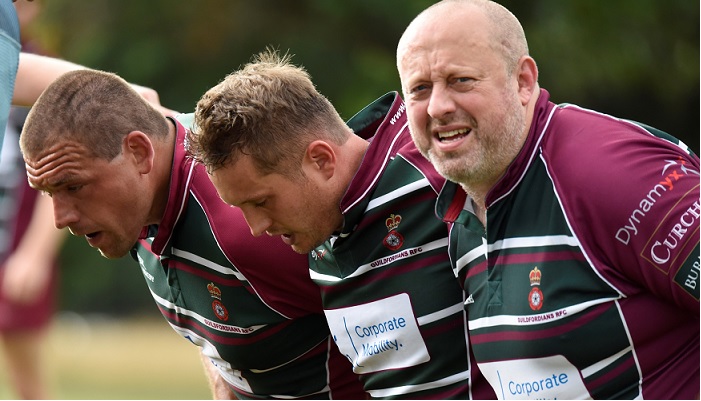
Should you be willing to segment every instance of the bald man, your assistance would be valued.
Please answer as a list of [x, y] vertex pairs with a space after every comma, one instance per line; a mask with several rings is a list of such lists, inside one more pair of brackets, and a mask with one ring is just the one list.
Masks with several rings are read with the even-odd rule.
[[624, 120], [568, 104], [558, 105], [550, 101], [548, 92], [538, 86], [538, 68], [529, 53], [524, 30], [514, 15], [496, 2], [481, 0], [444, 0], [426, 9], [408, 26], [397, 47], [397, 61], [412, 139], [421, 152], [448, 181], [437, 198], [437, 213], [451, 225], [450, 259], [465, 293], [471, 343], [478, 365], [500, 398], [517, 399], [645, 398], [660, 399], [699, 397], [699, 159], [683, 143], [663, 132], [640, 123]]

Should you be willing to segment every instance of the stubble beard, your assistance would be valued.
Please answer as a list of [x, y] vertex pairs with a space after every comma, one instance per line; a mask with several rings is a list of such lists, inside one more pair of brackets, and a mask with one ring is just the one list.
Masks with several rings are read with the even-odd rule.
[[419, 148], [420, 152], [431, 162], [439, 173], [448, 180], [459, 184], [469, 193], [479, 192], [478, 188], [486, 186], [492, 187], [504, 173], [521, 149], [523, 142], [522, 138], [525, 127], [525, 117], [517, 99], [512, 99], [510, 108], [502, 114], [482, 123], [481, 127], [473, 125], [476, 129], [469, 135], [475, 135], [472, 146], [468, 149], [463, 149], [455, 152], [439, 153], [433, 149]]
[[335, 202], [333, 196], [320, 195], [326, 193], [320, 188], [313, 184], [306, 176], [297, 179], [297, 184], [300, 188], [301, 193], [308, 194], [304, 201], [304, 207], [297, 213], [304, 216], [302, 225], [296, 226], [303, 231], [293, 232], [302, 241], [291, 246], [294, 252], [301, 254], [307, 254], [323, 244], [331, 237], [343, 220], [339, 210], [340, 199]]

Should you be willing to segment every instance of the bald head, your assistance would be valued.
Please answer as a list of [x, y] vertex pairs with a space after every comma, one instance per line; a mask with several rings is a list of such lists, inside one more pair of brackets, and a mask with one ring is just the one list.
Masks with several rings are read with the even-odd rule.
[[397, 51], [397, 66], [400, 77], [412, 139], [420, 151], [446, 179], [460, 183], [474, 199], [483, 199], [518, 153], [526, 137], [534, 105], [538, 97], [537, 68], [533, 59], [529, 56], [525, 35], [519, 22], [513, 14], [496, 2], [485, 0], [444, 0], [428, 8], [414, 19], [401, 37]]
[[507, 69], [511, 70], [515, 67], [521, 57], [528, 54], [528, 45], [522, 26], [516, 17], [507, 9], [501, 5], [491, 0], [443, 0], [427, 8], [410, 23], [400, 39], [397, 49], [397, 62], [399, 67], [406, 57], [411, 55], [411, 49], [430, 46], [430, 41], [454, 40], [461, 40], [473, 42], [479, 42], [502, 55]]

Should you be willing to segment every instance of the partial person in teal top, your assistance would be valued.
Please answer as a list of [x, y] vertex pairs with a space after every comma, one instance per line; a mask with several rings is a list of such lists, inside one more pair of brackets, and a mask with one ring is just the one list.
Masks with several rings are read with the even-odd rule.
[[[16, 10], [12, 3], [18, 0], [0, 0], [0, 144], [1, 144], [11, 105], [30, 106], [35, 102], [45, 88], [54, 80], [66, 72], [86, 68], [74, 63], [56, 58], [37, 55], [21, 51], [20, 30]], [[154, 89], [132, 84], [133, 88], [165, 114], [169, 116], [173, 112], [161, 106], [158, 94]]]
[[7, 122], [12, 101], [16, 75], [18, 70], [19, 56], [21, 48], [20, 41], [20, 32], [19, 23], [15, 8], [10, 0], [0, 0], [0, 105], [0, 144], [1, 144]]

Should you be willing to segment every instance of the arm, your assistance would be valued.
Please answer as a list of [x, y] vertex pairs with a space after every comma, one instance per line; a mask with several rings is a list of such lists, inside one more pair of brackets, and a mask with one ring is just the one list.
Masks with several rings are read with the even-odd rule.
[[[555, 119], [550, 128], [559, 131], [545, 139], [550, 148], [542, 154], [547, 161], [563, 206], [567, 211], [570, 224], [592, 261], [609, 280], [616, 283], [620, 292], [630, 294], [644, 290], [699, 316], [699, 218], [701, 214], [699, 203], [699, 159], [671, 141], [659, 138], [636, 124], [574, 108], [568, 108], [560, 112], [560, 120]], [[581, 129], [570, 129], [574, 126], [585, 127]]]
[[54, 262], [59, 252], [66, 234], [64, 230], [57, 230], [53, 224], [53, 208], [51, 199], [47, 196], [38, 196], [30, 223], [16, 250], [8, 257], [4, 271], [3, 286], [0, 290], [8, 297], [19, 303], [28, 303], [34, 301], [45, 289], [49, 281]]
[[17, 105], [30, 106], [34, 103], [46, 87], [62, 74], [71, 71], [86, 68], [82, 66], [56, 58], [21, 52], [13, 96], [13, 104]]
[[234, 393], [230, 388], [229, 384], [223, 379], [215, 367], [207, 356], [201, 353], [201, 357], [210, 388], [213, 395], [213, 399], [220, 400], [228, 400], [237, 399]]
[[[47, 87], [56, 79], [65, 73], [72, 71], [86, 68], [86, 67], [67, 61], [61, 59], [23, 52], [20, 53], [19, 64], [14, 89], [12, 104], [24, 106], [30, 106], [34, 104], [43, 91]], [[161, 106], [158, 94], [155, 90], [135, 84], [131, 84], [132, 88], [135, 90], [165, 115], [173, 115], [177, 114], [176, 112]]]

